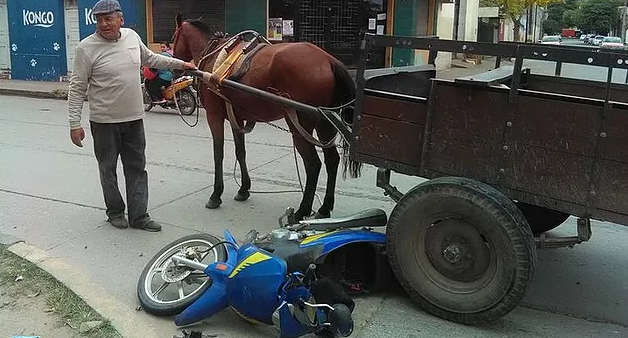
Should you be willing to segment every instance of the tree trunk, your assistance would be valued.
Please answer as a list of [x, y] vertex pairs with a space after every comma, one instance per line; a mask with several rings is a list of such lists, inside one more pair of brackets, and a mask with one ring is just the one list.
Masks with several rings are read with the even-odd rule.
[[521, 38], [520, 29], [522, 26], [522, 22], [521, 24], [520, 18], [515, 18], [511, 17], [511, 19], [513, 23], [513, 33], [514, 41], [517, 42], [521, 42]]

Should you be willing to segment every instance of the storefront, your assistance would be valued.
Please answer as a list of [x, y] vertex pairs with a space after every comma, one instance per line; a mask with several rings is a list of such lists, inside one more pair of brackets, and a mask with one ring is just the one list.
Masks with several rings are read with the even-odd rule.
[[[365, 32], [381, 34], [387, 34], [390, 28], [389, 21], [389, 0], [268, 0], [268, 38], [275, 41], [306, 41], [316, 44], [346, 64], [351, 67], [356, 66], [359, 57], [358, 50], [361, 36]], [[375, 50], [369, 62], [369, 67], [383, 67], [385, 63], [386, 50]]]
[[57, 81], [67, 73], [66, 44], [64, 17], [64, 0], [43, 1], [39, 0], [8, 0], [8, 13], [11, 68], [11, 75], [12, 79]]

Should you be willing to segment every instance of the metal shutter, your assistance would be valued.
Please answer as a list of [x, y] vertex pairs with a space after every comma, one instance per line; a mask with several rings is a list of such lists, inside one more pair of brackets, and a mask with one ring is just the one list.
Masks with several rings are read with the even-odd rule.
[[175, 16], [180, 11], [183, 15], [184, 19], [200, 19], [205, 23], [210, 26], [213, 31], [225, 31], [225, 0], [190, 0], [186, 1], [166, 0], [153, 0], [152, 6], [153, 24], [153, 40], [156, 42], [171, 40], [175, 29]]

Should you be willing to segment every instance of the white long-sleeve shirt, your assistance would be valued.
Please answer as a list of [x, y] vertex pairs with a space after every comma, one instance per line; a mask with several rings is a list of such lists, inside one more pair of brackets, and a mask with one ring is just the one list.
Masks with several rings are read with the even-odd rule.
[[117, 40], [107, 40], [95, 33], [82, 40], [77, 46], [74, 61], [74, 67], [70, 81], [68, 95], [69, 124], [71, 129], [77, 129], [81, 127], [81, 115], [86, 94], [89, 104], [89, 120], [100, 123], [111, 123], [126, 122], [141, 119], [145, 116], [141, 86], [140, 70], [142, 65], [153, 68], [183, 69], [184, 61], [154, 53], [146, 47], [137, 33], [130, 28], [121, 28], [121, 37]]

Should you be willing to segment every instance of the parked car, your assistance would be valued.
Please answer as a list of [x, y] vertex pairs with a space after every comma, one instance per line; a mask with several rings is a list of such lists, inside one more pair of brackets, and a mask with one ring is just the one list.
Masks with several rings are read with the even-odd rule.
[[595, 46], [600, 46], [602, 41], [605, 37], [606, 36], [598, 35], [592, 39], [592, 43], [591, 44]]
[[614, 49], [612, 50], [624, 49], [625, 47], [620, 37], [605, 37], [602, 41], [600, 45], [601, 49]]
[[558, 36], [544, 36], [540, 41], [541, 44], [558, 45], [560, 45], [561, 40], [563, 40]]

